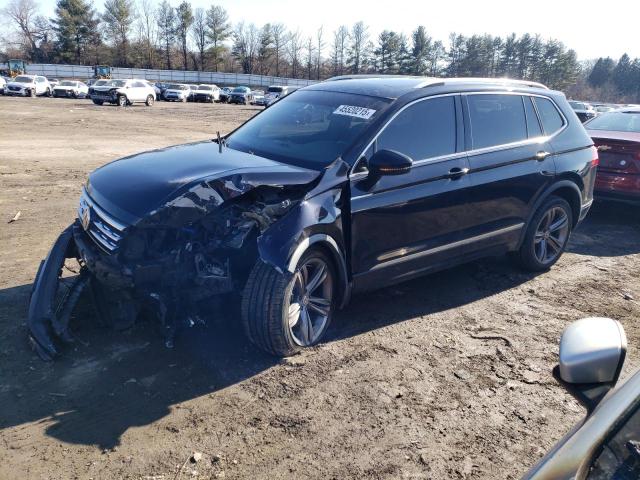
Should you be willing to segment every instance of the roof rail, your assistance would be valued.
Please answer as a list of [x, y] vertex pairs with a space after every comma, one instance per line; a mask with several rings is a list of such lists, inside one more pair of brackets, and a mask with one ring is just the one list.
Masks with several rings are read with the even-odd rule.
[[470, 77], [459, 77], [457, 78], [443, 78], [436, 83], [425, 85], [425, 87], [430, 87], [454, 84], [459, 83], [477, 83], [494, 85], [505, 86], [511, 85], [514, 86], [522, 86], [545, 89], [549, 89], [547, 86], [541, 83], [527, 80], [521, 80], [506, 78], [492, 78]]
[[415, 76], [404, 75], [388, 74], [349, 74], [345, 75], [342, 75], [331, 77], [323, 81], [338, 81], [342, 80], [363, 79], [393, 78], [406, 79], [411, 78], [418, 79], [427, 77]]

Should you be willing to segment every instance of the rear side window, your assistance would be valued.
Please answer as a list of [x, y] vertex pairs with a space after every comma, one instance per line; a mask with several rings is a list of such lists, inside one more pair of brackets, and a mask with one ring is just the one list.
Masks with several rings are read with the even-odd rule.
[[564, 120], [553, 103], [547, 98], [536, 97], [534, 100], [546, 135], [550, 135], [561, 129], [564, 124]]
[[527, 129], [529, 138], [533, 138], [538, 137], [543, 135], [541, 127], [533, 105], [531, 97], [526, 96], [523, 97], [525, 108], [527, 124]]
[[456, 128], [455, 105], [454, 97], [448, 96], [419, 101], [404, 110], [385, 128], [376, 140], [376, 148], [398, 151], [416, 160], [420, 160], [456, 153]]
[[468, 95], [468, 100], [473, 148], [477, 149], [507, 144], [528, 139], [526, 120], [522, 97], [518, 95], [484, 94], [482, 95]]

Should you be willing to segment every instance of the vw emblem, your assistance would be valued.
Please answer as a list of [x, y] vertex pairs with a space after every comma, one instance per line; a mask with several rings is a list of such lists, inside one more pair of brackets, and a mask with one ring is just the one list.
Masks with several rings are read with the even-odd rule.
[[90, 224], [91, 218], [91, 214], [89, 205], [82, 201], [79, 208], [79, 218], [82, 226], [84, 230], [88, 230]]

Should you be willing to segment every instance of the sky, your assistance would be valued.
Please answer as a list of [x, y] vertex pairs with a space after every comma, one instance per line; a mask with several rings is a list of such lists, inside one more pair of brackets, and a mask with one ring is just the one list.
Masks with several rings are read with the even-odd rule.
[[[449, 33], [454, 32], [466, 35], [487, 33], [504, 36], [512, 32], [539, 34], [545, 39], [555, 38], [577, 51], [580, 61], [608, 55], [617, 60], [625, 51], [632, 57], [640, 57], [640, 35], [635, 24], [640, 17], [640, 0], [610, 0], [606, 2], [591, 0], [574, 1], [562, 0], [539, 0], [526, 2], [522, 0], [447, 0], [443, 1], [415, 0], [396, 0], [392, 2], [369, 0], [301, 0], [296, 1], [260, 0], [191, 0], [192, 6], [208, 8], [212, 3], [225, 7], [233, 23], [243, 20], [258, 25], [281, 22], [294, 31], [298, 27], [303, 35], [314, 35], [320, 25], [324, 27], [325, 44], [329, 44], [332, 31], [341, 24], [350, 25], [362, 19], [369, 27], [369, 32], [373, 37], [385, 29], [409, 34], [419, 24], [424, 25], [431, 36], [446, 43]], [[39, 0], [44, 14], [52, 15], [56, 0]], [[91, 4], [100, 10], [104, 0], [90, 0]], [[170, 0], [174, 7], [181, 0]], [[0, 0], [0, 7], [8, 1]]]

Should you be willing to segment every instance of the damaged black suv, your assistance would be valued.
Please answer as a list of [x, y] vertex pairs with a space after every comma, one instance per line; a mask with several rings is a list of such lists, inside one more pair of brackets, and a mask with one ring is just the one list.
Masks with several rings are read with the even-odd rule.
[[[275, 103], [228, 135], [216, 139], [139, 154], [107, 164], [91, 174], [82, 192], [77, 220], [62, 233], [38, 271], [30, 304], [28, 324], [32, 343], [42, 357], [49, 360], [59, 351], [58, 339], [70, 342], [69, 317], [83, 290], [87, 290], [102, 318], [120, 327], [128, 326], [144, 311], [164, 325], [167, 345], [171, 345], [178, 325], [211, 315], [216, 297], [227, 294], [239, 301], [242, 321], [248, 339], [269, 353], [283, 357], [320, 341], [336, 309], [345, 305], [353, 292], [378, 288], [479, 257], [510, 252], [519, 264], [532, 271], [543, 271], [558, 261], [572, 230], [590, 209], [598, 153], [562, 94], [533, 83], [501, 80], [355, 76], [337, 78], [301, 89]], [[77, 275], [65, 275], [67, 261], [78, 262]]]

